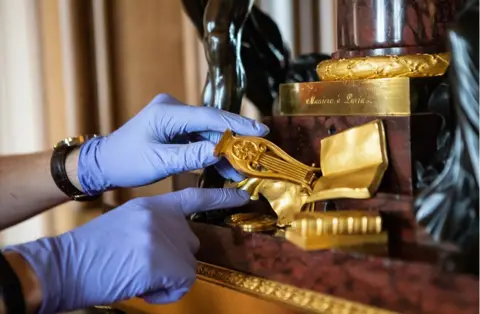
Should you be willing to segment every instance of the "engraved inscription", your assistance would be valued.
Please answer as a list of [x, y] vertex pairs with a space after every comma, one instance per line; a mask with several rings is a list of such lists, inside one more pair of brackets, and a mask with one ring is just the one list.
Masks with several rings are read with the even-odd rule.
[[326, 98], [328, 97], [323, 98], [312, 96], [306, 99], [306, 105], [312, 106], [312, 105], [335, 104], [342, 104], [340, 103], [347, 104], [372, 104], [373, 101], [364, 96], [356, 95], [352, 93], [349, 93], [345, 95], [338, 94], [336, 98]]
[[352, 93], [348, 93], [346, 97], [345, 103], [350, 104], [370, 104], [373, 102], [368, 99], [363, 97], [355, 97]]

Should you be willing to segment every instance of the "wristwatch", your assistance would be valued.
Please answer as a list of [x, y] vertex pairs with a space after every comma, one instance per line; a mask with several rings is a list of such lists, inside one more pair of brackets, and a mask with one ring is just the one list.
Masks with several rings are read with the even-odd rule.
[[97, 136], [98, 135], [84, 135], [82, 136], [65, 138], [54, 146], [50, 164], [51, 168], [51, 174], [54, 181], [58, 188], [74, 201], [90, 201], [97, 198], [102, 194], [96, 195], [87, 195], [75, 187], [70, 180], [67, 173], [65, 165], [67, 157], [72, 151], [80, 146], [87, 141]]

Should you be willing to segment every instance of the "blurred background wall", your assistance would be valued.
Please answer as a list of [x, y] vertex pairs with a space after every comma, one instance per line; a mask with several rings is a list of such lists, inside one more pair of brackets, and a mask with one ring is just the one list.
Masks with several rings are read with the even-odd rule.
[[[40, 33], [38, 29], [39, 19], [34, 2], [25, 0], [0, 0], [0, 154], [26, 153], [45, 149], [47, 142], [46, 126], [47, 126], [41, 70], [42, 62], [40, 44], [41, 46]], [[52, 228], [52, 212], [32, 218], [27, 222], [3, 232], [0, 234], [2, 243], [11, 243], [23, 241], [42, 236], [49, 233]]]
[[[87, 133], [107, 134], [132, 117], [158, 93], [166, 92], [190, 104], [198, 104], [206, 73], [206, 64], [201, 44], [193, 26], [183, 12], [181, 0], [0, 0], [0, 154], [24, 153], [48, 149], [64, 137]], [[260, 0], [256, 3], [277, 22], [286, 41], [295, 55], [317, 51], [331, 53], [336, 46], [334, 0]], [[0, 238], [2, 245], [30, 240], [41, 236], [60, 233], [72, 228], [90, 211], [82, 205], [69, 203], [1, 233]], [[115, 204], [137, 196], [169, 192], [171, 188], [171, 180], [167, 179], [152, 186], [109, 193], [103, 198], [106, 203]], [[255, 111], [245, 101], [244, 114], [255, 117]]]
[[[167, 92], [188, 104], [198, 104], [206, 73], [206, 64], [201, 44], [194, 28], [184, 14], [180, 0], [0, 0], [0, 154], [25, 153], [49, 149], [64, 137], [87, 133], [106, 134], [120, 126], [139, 111], [158, 93]], [[315, 51], [330, 53], [336, 48], [334, 0], [261, 0], [256, 3], [276, 21], [294, 55]], [[151, 310], [162, 313], [292, 313], [273, 304], [203, 282], [197, 282], [191, 292], [180, 302]], [[0, 245], [16, 243], [64, 232], [98, 214], [100, 204], [81, 204], [69, 203], [0, 233]], [[172, 182], [168, 179], [148, 187], [106, 193], [103, 202], [118, 204], [132, 197], [170, 192]], [[250, 117], [257, 114], [246, 100], [242, 112]], [[240, 303], [241, 307], [232, 308], [233, 301]]]

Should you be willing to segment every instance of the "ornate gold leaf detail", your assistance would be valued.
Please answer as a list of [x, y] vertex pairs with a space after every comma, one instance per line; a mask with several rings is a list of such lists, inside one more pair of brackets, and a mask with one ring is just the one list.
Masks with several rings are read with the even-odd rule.
[[223, 268], [206, 263], [200, 262], [197, 269], [197, 274], [198, 278], [212, 283], [221, 285], [242, 292], [251, 294], [260, 298], [272, 300], [290, 305], [312, 313], [333, 314], [381, 314], [394, 313], [389, 311], [365, 305], [307, 290], [298, 288], [288, 285], [246, 274], [232, 270]]
[[232, 147], [232, 152], [237, 159], [252, 161], [257, 156], [258, 152], [257, 146], [254, 143], [246, 141], [237, 141]]
[[220, 157], [225, 157], [236, 170], [249, 177], [256, 177], [268, 179], [279, 179], [301, 185], [304, 189], [311, 190], [313, 181], [316, 177], [315, 173], [320, 171], [320, 169], [308, 166], [294, 159], [279, 147], [268, 140], [259, 137], [243, 136], [234, 136], [232, 130], [226, 130], [220, 141], [215, 148], [214, 155]]
[[332, 59], [321, 62], [317, 66], [317, 72], [321, 81], [355, 80], [362, 79], [392, 78], [395, 77], [407, 77], [411, 78], [418, 77], [423, 77], [442, 76], [446, 71], [450, 61], [450, 53], [441, 53], [439, 54], [419, 54], [399, 56], [382, 56], [362, 57], [343, 59]]

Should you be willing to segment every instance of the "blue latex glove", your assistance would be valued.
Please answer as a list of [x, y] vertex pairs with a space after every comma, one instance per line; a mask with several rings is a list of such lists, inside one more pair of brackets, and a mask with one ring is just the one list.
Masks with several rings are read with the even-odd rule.
[[185, 217], [193, 213], [208, 210], [240, 206], [248, 202], [249, 196], [247, 192], [234, 189], [188, 189], [154, 197], [135, 199], [70, 232], [51, 238], [45, 238], [32, 242], [18, 245], [5, 249], [18, 252], [30, 263], [40, 280], [42, 288], [43, 302], [39, 313], [55, 313], [61, 311], [69, 311], [94, 305], [109, 304], [134, 297], [143, 297], [147, 302], [159, 304], [177, 301], [187, 292], [195, 281], [197, 262], [194, 255], [199, 247], [199, 241], [190, 229]]
[[85, 192], [92, 195], [116, 187], [135, 187], [153, 183], [173, 174], [199, 169], [215, 164], [220, 173], [228, 179], [239, 180], [244, 179], [233, 170], [226, 161], [213, 156], [214, 147], [227, 128], [241, 135], [256, 136], [265, 136], [268, 132], [268, 127], [254, 120], [213, 108], [204, 107], [188, 106], [166, 94], [160, 94], [138, 114], [119, 129], [108, 136], [96, 138], [83, 145], [80, 150], [78, 177]]

